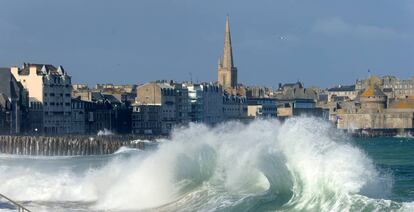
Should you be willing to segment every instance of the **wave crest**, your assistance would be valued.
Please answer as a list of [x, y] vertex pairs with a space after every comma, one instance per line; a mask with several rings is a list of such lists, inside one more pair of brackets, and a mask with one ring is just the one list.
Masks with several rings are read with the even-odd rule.
[[[380, 209], [405, 208], [400, 203], [384, 200], [392, 185], [391, 177], [379, 173], [371, 160], [364, 152], [350, 144], [344, 135], [334, 130], [329, 123], [313, 118], [300, 117], [289, 119], [283, 124], [275, 120], [260, 120], [247, 124], [231, 122], [212, 128], [194, 123], [188, 128], [175, 130], [170, 140], [164, 140], [155, 151], [147, 152], [130, 152], [129, 157], [122, 157], [122, 150], [106, 165], [77, 173], [73, 173], [79, 181], [75, 186], [71, 184], [63, 189], [70, 194], [60, 198], [65, 201], [84, 199], [93, 201], [92, 208], [98, 210], [133, 210], [150, 208], [167, 211], [174, 210], [190, 211], [229, 210], [235, 211], [286, 210], [314, 210], [318, 211]], [[18, 182], [24, 184], [24, 180], [12, 182], [0, 173], [0, 180], [7, 182], [0, 186], [0, 192], [10, 192]], [[33, 200], [24, 189], [19, 193], [11, 193], [14, 198], [27, 201]], [[31, 185], [31, 191], [40, 192], [48, 185]], [[41, 175], [46, 178], [56, 178], [56, 175]], [[81, 191], [77, 187], [87, 190], [87, 192], [70, 192]], [[25, 178], [32, 178], [36, 175], [25, 175]], [[31, 172], [40, 172], [36, 169]]]

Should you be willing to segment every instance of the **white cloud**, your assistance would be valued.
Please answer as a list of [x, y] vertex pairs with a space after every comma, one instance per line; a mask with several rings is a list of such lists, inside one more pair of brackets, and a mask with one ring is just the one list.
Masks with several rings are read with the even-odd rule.
[[315, 33], [322, 34], [330, 36], [350, 36], [355, 38], [366, 39], [399, 39], [407, 37], [409, 35], [397, 31], [391, 28], [386, 28], [372, 25], [352, 24], [347, 22], [340, 18], [330, 18], [328, 19], [320, 20], [316, 21], [312, 27], [311, 31]]

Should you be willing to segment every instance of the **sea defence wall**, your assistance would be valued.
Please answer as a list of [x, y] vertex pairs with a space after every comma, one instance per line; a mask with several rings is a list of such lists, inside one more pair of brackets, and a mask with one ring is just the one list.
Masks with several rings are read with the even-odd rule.
[[354, 137], [360, 137], [364, 138], [369, 137], [391, 137], [400, 136], [404, 137], [406, 136], [408, 137], [414, 135], [414, 129], [356, 129], [354, 130], [342, 130], [345, 132], [349, 134]]
[[15, 136], [5, 135], [0, 137], [0, 153], [8, 154], [25, 155], [54, 156], [64, 156], [87, 155], [96, 155], [111, 154], [118, 150], [122, 146], [133, 148], [145, 149], [146, 143], [142, 140], [152, 140], [156, 137], [151, 137], [119, 136]]

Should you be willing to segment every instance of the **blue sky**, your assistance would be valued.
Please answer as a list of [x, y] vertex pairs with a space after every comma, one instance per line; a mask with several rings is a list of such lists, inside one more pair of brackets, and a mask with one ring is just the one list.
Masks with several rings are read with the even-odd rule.
[[69, 1], [41, 0], [34, 1], [4, 0], [0, 2], [0, 66], [20, 65], [24, 62], [41, 63], [49, 63], [62, 66], [73, 76], [73, 82], [87, 83], [91, 85], [98, 83], [141, 83], [157, 79], [190, 80], [190, 72], [194, 81], [215, 81], [218, 57], [222, 54], [225, 20], [226, 14], [230, 14], [234, 59], [239, 71], [239, 82], [249, 85], [262, 85], [275, 86], [280, 82], [304, 81], [305, 85], [315, 85], [327, 87], [337, 84], [351, 84], [358, 78], [366, 77], [368, 68], [375, 74], [381, 75], [390, 74], [402, 78], [414, 76], [414, 1], [408, 0], [346, 0], [283, 0], [244, 1], [208, 0], [168, 0], [162, 1], [152, 0], [124, 1], [73, 0]]

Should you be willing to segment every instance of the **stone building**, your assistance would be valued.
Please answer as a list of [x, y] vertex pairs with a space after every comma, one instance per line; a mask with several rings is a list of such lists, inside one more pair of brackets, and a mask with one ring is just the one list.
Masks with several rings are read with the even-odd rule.
[[136, 96], [137, 92], [137, 85], [127, 84], [123, 85], [105, 84], [97, 84], [92, 90], [93, 92], [97, 92], [107, 94], [113, 95], [115, 97], [120, 101], [124, 103], [134, 103], [135, 101]]
[[[130, 121], [125, 123], [124, 126], [119, 123], [120, 118], [116, 118], [116, 108], [109, 100], [102, 97], [103, 99], [96, 100], [92, 101], [86, 101], [79, 98], [73, 98], [71, 103], [72, 111], [71, 118], [72, 126], [72, 134], [95, 134], [106, 131], [122, 134], [131, 132]], [[127, 120], [131, 118], [131, 114], [129, 113], [125, 115]], [[122, 127], [125, 131], [120, 130]]]
[[190, 112], [190, 117], [192, 122], [204, 123], [208, 125], [214, 125], [223, 121], [223, 91], [221, 86], [210, 83], [205, 83], [197, 84], [187, 83], [186, 86], [188, 90], [188, 94], [191, 107]]
[[294, 116], [303, 116], [301, 115], [319, 117], [328, 120], [329, 118], [329, 109], [326, 109], [319, 107], [316, 106], [316, 101], [312, 99], [300, 99], [296, 98], [298, 99], [288, 100], [278, 100], [277, 110], [277, 114], [278, 118], [283, 119]]
[[238, 84], [237, 79], [237, 68], [234, 66], [232, 48], [230, 29], [229, 18], [227, 15], [226, 20], [225, 32], [224, 45], [223, 56], [219, 59], [218, 66], [218, 82], [225, 90], [229, 88], [233, 89], [237, 87]]
[[20, 68], [15, 66], [11, 68], [11, 72], [18, 82], [19, 81], [28, 92], [31, 101], [39, 102], [42, 104], [43, 114], [43, 125], [39, 130], [48, 134], [60, 134], [71, 133], [71, 93], [72, 87], [71, 82], [71, 78], [60, 65], [57, 69], [55, 66], [46, 64], [25, 64]]
[[[131, 133], [131, 115], [132, 111], [131, 100], [136, 97], [136, 93], [135, 86], [131, 85], [98, 84], [95, 88], [91, 89], [85, 84], [73, 84], [72, 97], [86, 102], [93, 103], [93, 108], [97, 108], [95, 110], [91, 110], [90, 113], [93, 114], [94, 121], [90, 121], [90, 126], [88, 133], [93, 133], [97, 130], [109, 130], [113, 133], [122, 134], [126, 134]], [[134, 95], [129, 92], [135, 91]], [[104, 129], [100, 128], [104, 127]]]
[[228, 121], [231, 120], [238, 120], [242, 121], [247, 119], [248, 117], [248, 102], [246, 97], [244, 96], [226, 95], [226, 93], [223, 97], [223, 116], [224, 120]]
[[273, 99], [274, 98], [281, 100], [285, 100], [304, 99], [311, 99], [317, 101], [318, 97], [318, 94], [314, 88], [305, 88], [303, 83], [301, 82], [297, 82], [295, 83], [279, 84], [279, 88], [274, 93]]
[[[179, 113], [176, 100], [176, 89], [169, 82], [161, 81], [155, 82], [147, 83], [138, 87], [137, 92], [136, 105], [135, 103], [134, 108], [140, 108], [136, 106], [143, 105], [156, 105], [160, 106], [161, 128], [161, 134], [168, 134], [178, 122], [177, 114]], [[143, 110], [146, 111], [151, 111], [149, 110]], [[134, 125], [134, 123], [131, 124]]]
[[[378, 77], [372, 76], [369, 78], [374, 79], [375, 79], [380, 89], [386, 94], [388, 98], [405, 98], [408, 96], [414, 96], [414, 77], [413, 77], [409, 79], [398, 79], [397, 77], [393, 76], [384, 76], [380, 78]], [[362, 91], [367, 88], [368, 84], [368, 80], [367, 79], [363, 79], [361, 80], [357, 80], [355, 84], [357, 92], [358, 91]]]
[[26, 130], [27, 128], [27, 122], [21, 121], [26, 119], [28, 103], [27, 91], [23, 88], [22, 84], [18, 82], [12, 74], [10, 68], [0, 68], [0, 103], [1, 123], [0, 133], [7, 134], [16, 134]]
[[91, 101], [91, 92], [89, 88], [86, 84], [73, 84], [72, 87], [72, 92], [71, 94], [72, 98], [79, 98], [84, 101]]
[[268, 87], [258, 86], [248, 86], [250, 87], [246, 87], [246, 97], [249, 98], [268, 98], [273, 96], [273, 89]]
[[43, 120], [44, 115], [43, 108], [43, 103], [32, 97], [30, 98], [29, 99], [29, 104], [28, 113], [27, 117], [28, 117], [27, 121], [28, 125], [27, 129], [27, 133], [32, 134], [36, 134], [43, 133], [43, 125], [44, 127]]
[[161, 113], [162, 107], [161, 105], [141, 104], [135, 104], [133, 105], [132, 116], [132, 132], [133, 134], [156, 135], [165, 134], [163, 133], [162, 124], [162, 118]]
[[190, 114], [191, 108], [191, 104], [189, 96], [189, 92], [188, 89], [185, 84], [181, 83], [174, 83], [170, 84], [174, 87], [175, 93], [174, 91], [176, 106], [176, 115], [177, 123], [181, 125], [188, 125], [191, 120]]
[[91, 104], [91, 102], [84, 101], [79, 98], [73, 98], [71, 102], [72, 114], [71, 112], [72, 130], [72, 134], [86, 134], [88, 133], [87, 124], [88, 113], [87, 108], [88, 108], [88, 104]]
[[277, 106], [276, 99], [270, 98], [249, 98], [248, 101], [248, 116], [254, 118], [276, 118], [277, 116]]
[[354, 104], [337, 108], [336, 115], [336, 124], [339, 129], [358, 130], [405, 130], [413, 128], [413, 114], [414, 110], [404, 106], [404, 104], [398, 101], [390, 106], [387, 103], [388, 98], [380, 88], [380, 83], [373, 77], [368, 80], [368, 84], [364, 91], [357, 98]]
[[327, 90], [328, 94], [327, 99], [328, 102], [339, 100], [344, 100], [348, 99], [349, 100], [353, 100], [357, 97], [358, 93], [355, 89], [355, 85], [341, 85], [334, 87], [330, 88]]

